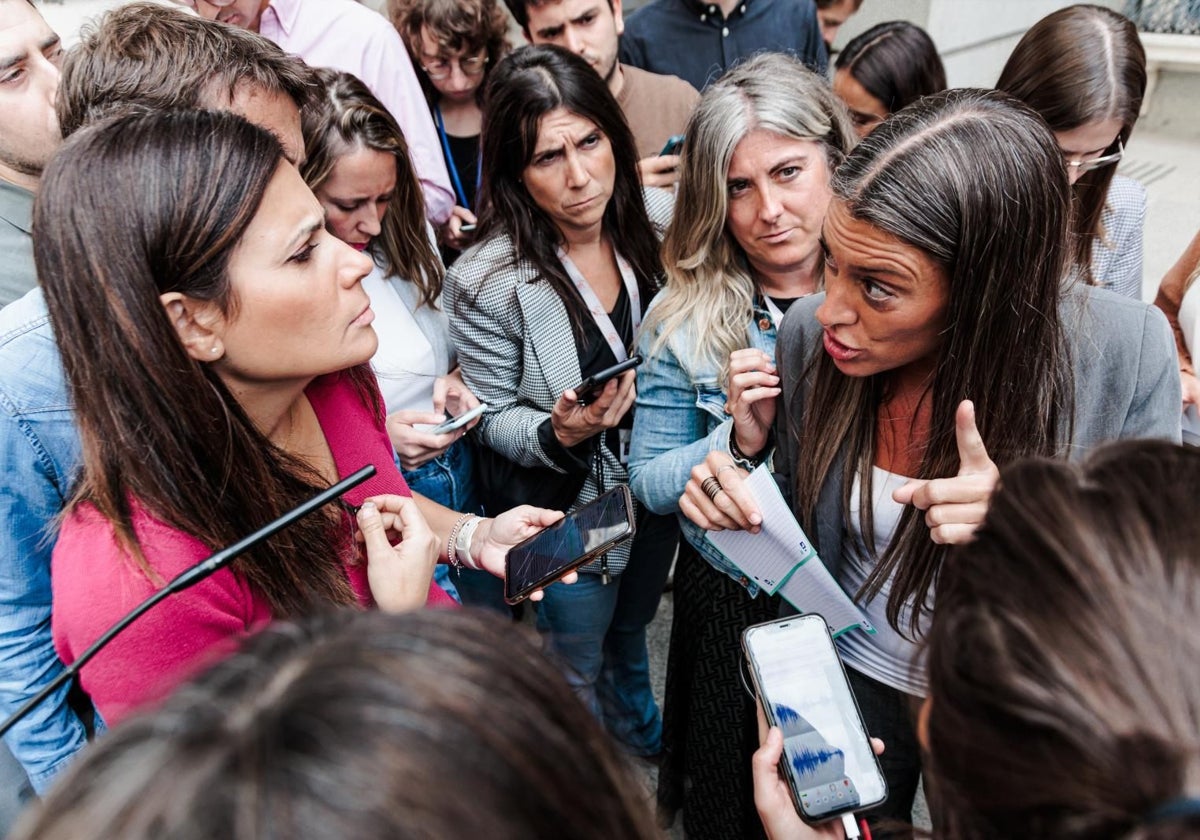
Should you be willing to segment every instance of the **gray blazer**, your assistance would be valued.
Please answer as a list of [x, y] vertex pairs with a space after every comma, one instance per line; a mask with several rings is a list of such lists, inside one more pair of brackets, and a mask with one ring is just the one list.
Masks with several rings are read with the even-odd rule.
[[[1105, 290], [1076, 284], [1065, 293], [1060, 308], [1074, 371], [1074, 434], [1064, 445], [1068, 457], [1077, 459], [1104, 442], [1126, 438], [1162, 438], [1179, 441], [1181, 393], [1173, 337], [1164, 315], [1156, 308]], [[776, 420], [777, 447], [773, 465], [785, 494], [791, 496], [795, 444], [782, 430], [788, 428], [788, 418], [802, 418], [811, 385], [802, 375], [814, 354], [822, 350], [822, 330], [813, 313], [825, 297], [822, 293], [793, 303], [780, 332], [776, 350], [783, 391]], [[843, 489], [842, 474], [846, 453], [839, 454], [819, 495], [815, 517], [816, 533], [810, 535], [827, 567], [835, 577], [840, 573], [846, 536], [841, 504]], [[1066, 438], [1065, 419], [1060, 437]]]
[[[461, 256], [448, 272], [443, 294], [444, 305], [465, 382], [489, 408], [476, 429], [479, 441], [521, 465], [565, 471], [542, 449], [537, 432], [562, 392], [579, 384], [582, 379], [577, 350], [567, 310], [557, 292], [546, 282], [532, 282], [540, 276], [531, 262], [515, 257], [511, 238], [501, 234], [476, 245]], [[606, 486], [598, 487], [595, 476], [590, 474], [576, 500], [563, 500], [564, 508], [582, 505], [618, 483], [628, 481], [626, 469], [613, 454], [602, 448]], [[674, 196], [654, 188], [645, 190], [646, 209], [660, 236], [670, 219]], [[609, 553], [609, 567], [618, 572], [627, 561], [628, 543]]]

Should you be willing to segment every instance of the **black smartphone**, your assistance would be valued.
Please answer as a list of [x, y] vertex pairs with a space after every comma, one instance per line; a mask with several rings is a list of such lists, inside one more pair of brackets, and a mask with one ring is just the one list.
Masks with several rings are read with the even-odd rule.
[[583, 565], [633, 536], [636, 530], [633, 502], [628, 486], [621, 483], [589, 503], [566, 515], [563, 519], [509, 550], [506, 558], [505, 579], [505, 601], [509, 604], [519, 603], [535, 590], [556, 581], [568, 572]]
[[743, 632], [742, 643], [754, 684], [769, 724], [780, 727], [785, 741], [781, 767], [799, 815], [807, 822], [817, 823], [881, 804], [887, 798], [887, 786], [825, 620], [818, 614], [805, 614], [751, 626]]
[[643, 358], [639, 355], [634, 355], [626, 360], [590, 376], [586, 377], [582, 383], [573, 389], [579, 403], [585, 405], [595, 400], [608, 381], [628, 370], [633, 369], [642, 364]]
[[660, 156], [673, 155], [679, 154], [685, 139], [685, 135], [679, 134], [670, 137], [666, 142], [660, 153]]

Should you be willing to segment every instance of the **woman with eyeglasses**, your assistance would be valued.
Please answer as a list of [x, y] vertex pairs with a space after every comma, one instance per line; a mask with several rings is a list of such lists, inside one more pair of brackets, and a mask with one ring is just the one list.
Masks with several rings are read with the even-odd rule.
[[461, 251], [473, 241], [478, 212], [477, 193], [481, 177], [480, 137], [482, 122], [482, 98], [489, 69], [511, 48], [506, 38], [508, 19], [497, 0], [389, 0], [389, 17], [406, 42], [431, 109], [456, 198], [451, 217], [440, 233], [444, 247], [443, 258], [449, 266]]
[[1134, 23], [1116, 12], [1096, 5], [1075, 5], [1052, 13], [1033, 26], [1019, 42], [1001, 74], [996, 88], [1018, 97], [1042, 116], [1054, 133], [1068, 171], [1074, 209], [1073, 259], [1076, 276], [1087, 282], [1139, 300], [1142, 296], [1143, 236], [1146, 200], [1145, 188], [1132, 179], [1116, 176], [1116, 168], [1138, 117], [1146, 85], [1145, 54]]

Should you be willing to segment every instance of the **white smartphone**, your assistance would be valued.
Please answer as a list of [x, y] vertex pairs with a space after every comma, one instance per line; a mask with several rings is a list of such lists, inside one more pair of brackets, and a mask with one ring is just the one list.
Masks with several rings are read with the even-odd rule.
[[451, 418], [440, 424], [426, 430], [430, 433], [436, 435], [444, 434], [456, 430], [465, 426], [478, 417], [488, 409], [488, 404], [481, 404], [460, 415]]
[[825, 620], [819, 615], [807, 613], [752, 626], [743, 632], [742, 643], [754, 684], [769, 724], [780, 728], [784, 737], [784, 754], [780, 764], [799, 815], [807, 822], [818, 823], [884, 803], [888, 789]]

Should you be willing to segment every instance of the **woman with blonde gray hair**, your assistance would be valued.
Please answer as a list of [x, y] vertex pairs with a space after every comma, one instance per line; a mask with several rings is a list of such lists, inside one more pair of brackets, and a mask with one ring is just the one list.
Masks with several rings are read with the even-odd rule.
[[[637, 422], [634, 426], [630, 464], [631, 485], [639, 500], [657, 514], [675, 513], [691, 469], [709, 451], [712, 432], [724, 421], [729, 353], [750, 346], [773, 356], [776, 332], [791, 302], [821, 288], [822, 257], [819, 236], [830, 194], [830, 175], [856, 141], [844, 108], [826, 81], [789, 57], [763, 54], [735, 69], [705, 91], [688, 125], [675, 216], [662, 243], [667, 284], [648, 312], [638, 346], [646, 362], [638, 372]], [[757, 745], [752, 703], [741, 687], [737, 669], [740, 631], [778, 614], [779, 599], [762, 595], [690, 522], [682, 520], [691, 547], [682, 546], [676, 572], [675, 605], [668, 670], [664, 743], [666, 754], [659, 785], [660, 807], [669, 815], [683, 805], [688, 837], [752, 836], [760, 830], [752, 802], [748, 758]], [[737, 797], [728, 795], [732, 779], [740, 779]]]

